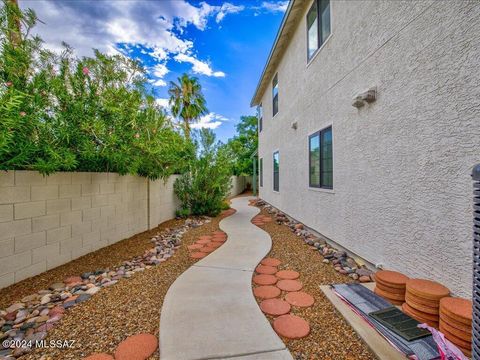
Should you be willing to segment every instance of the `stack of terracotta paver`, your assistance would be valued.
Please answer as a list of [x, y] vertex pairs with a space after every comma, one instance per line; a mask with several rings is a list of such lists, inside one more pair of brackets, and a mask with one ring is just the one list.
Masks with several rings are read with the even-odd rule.
[[375, 283], [376, 281], [374, 292], [378, 295], [382, 297], [391, 303], [397, 305], [402, 305], [405, 300], [405, 295], [406, 283], [409, 279], [408, 277], [398, 272], [386, 270], [382, 270], [375, 273]]
[[439, 314], [440, 300], [445, 297], [449, 296], [450, 292], [448, 288], [436, 282], [422, 279], [409, 279], [406, 284], [405, 302], [402, 306], [403, 312], [422, 323], [426, 323], [432, 327], [439, 328]]
[[472, 320], [472, 302], [466, 299], [449, 297], [445, 297], [440, 300], [440, 330], [448, 340], [458, 347], [466, 356], [471, 356], [471, 344], [472, 338], [471, 334]]

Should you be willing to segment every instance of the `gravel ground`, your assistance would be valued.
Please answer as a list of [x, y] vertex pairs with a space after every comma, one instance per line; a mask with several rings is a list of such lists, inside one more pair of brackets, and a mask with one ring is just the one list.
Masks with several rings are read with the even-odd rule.
[[[159, 328], [160, 312], [166, 292], [175, 279], [196, 261], [189, 257], [187, 246], [191, 244], [201, 235], [209, 234], [213, 231], [218, 229], [218, 223], [225, 216], [218, 216], [209, 223], [189, 231], [183, 236], [182, 245], [169, 260], [137, 274], [129, 279], [122, 279], [115, 285], [103, 289], [89, 300], [68, 310], [65, 316], [58, 325], [49, 332], [46, 340], [75, 340], [74, 347], [66, 349], [38, 349], [18, 359], [31, 359], [53, 360], [62, 359], [80, 359], [94, 352], [104, 352], [112, 354], [119, 343], [129, 336], [143, 332], [158, 335]], [[112, 256], [104, 249], [100, 250], [76, 261], [68, 264], [68, 272], [62, 271], [57, 274], [59, 280], [63, 279], [66, 275], [79, 274], [96, 268], [112, 266], [142, 253], [151, 246], [150, 239], [151, 232], [147, 232], [135, 236], [115, 245], [116, 261], [108, 265], [95, 263], [94, 259], [102, 260], [104, 256]], [[179, 221], [171, 221], [162, 224], [162, 228], [174, 226]], [[28, 286], [27, 282], [21, 286], [30, 289], [29, 294], [37, 288], [33, 284]], [[50, 284], [55, 280], [51, 277], [43, 283]], [[158, 351], [149, 358], [158, 359]], [[89, 263], [84, 264], [82, 259]]]
[[173, 219], [165, 222], [151, 230], [143, 232], [109, 246], [103, 248], [48, 271], [0, 290], [0, 309], [6, 308], [17, 301], [40, 290], [48, 288], [51, 284], [62, 281], [67, 277], [81, 274], [99, 269], [113, 268], [120, 265], [124, 261], [143, 254], [145, 250], [152, 248], [151, 237], [167, 228], [171, 228], [183, 224], [184, 220], [177, 220]]
[[[277, 225], [274, 221], [260, 227], [268, 232], [272, 238], [272, 249], [267, 256], [279, 259], [282, 263], [277, 267], [281, 270], [286, 269], [298, 271], [300, 275], [299, 281], [303, 283], [303, 291], [308, 293], [314, 297], [315, 301], [314, 306], [307, 308], [292, 307], [291, 314], [298, 315], [310, 323], [311, 333], [303, 339], [294, 340], [282, 338], [296, 360], [316, 359], [349, 360], [372, 359], [376, 358], [324, 295], [319, 286], [324, 284], [345, 283], [353, 281], [349, 277], [336, 272], [331, 264], [322, 263], [323, 257], [289, 230], [287, 226]], [[262, 209], [261, 214], [270, 215]], [[272, 323], [274, 317], [267, 316]], [[282, 297], [287, 293], [283, 292]]]

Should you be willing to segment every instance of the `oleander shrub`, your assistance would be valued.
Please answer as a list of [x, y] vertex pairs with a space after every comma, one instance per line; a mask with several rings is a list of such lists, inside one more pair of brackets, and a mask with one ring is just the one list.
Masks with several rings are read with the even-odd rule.
[[189, 161], [187, 171], [180, 176], [174, 183], [174, 191], [182, 205], [182, 211], [194, 215], [206, 215], [217, 216], [224, 207], [224, 200], [227, 197], [231, 187], [231, 178], [233, 162], [231, 155], [226, 146], [215, 140], [215, 135], [210, 129], [201, 129], [198, 134], [198, 138], [195, 142], [196, 149], [195, 156]]
[[5, 0], [0, 12], [0, 170], [28, 169], [47, 174], [57, 171], [107, 171], [144, 176], [154, 179], [163, 178], [183, 169], [179, 167], [191, 154], [189, 143], [175, 129], [170, 119], [148, 91], [145, 71], [138, 62], [121, 55], [107, 55], [95, 50], [93, 57], [77, 58], [71, 48], [65, 44], [63, 53], [54, 53], [44, 48], [41, 39], [30, 35], [37, 20], [34, 11], [22, 11]]

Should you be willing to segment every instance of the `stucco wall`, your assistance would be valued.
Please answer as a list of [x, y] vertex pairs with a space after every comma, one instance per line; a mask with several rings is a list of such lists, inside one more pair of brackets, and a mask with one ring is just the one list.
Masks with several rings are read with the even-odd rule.
[[[472, 186], [469, 174], [474, 164], [480, 161], [480, 33], [480, 3], [475, 1], [331, 1], [332, 35], [314, 59], [307, 65], [305, 16], [311, 0], [278, 67], [279, 95], [279, 112], [272, 120], [271, 87], [263, 95], [263, 130], [260, 134], [259, 157], [263, 158], [264, 179], [260, 197], [370, 262], [403, 272], [410, 276], [429, 278], [442, 282], [458, 295], [467, 296], [471, 293]], [[334, 191], [311, 189], [308, 185], [308, 135], [329, 125], [333, 125]], [[375, 85], [378, 91], [378, 101], [359, 110], [351, 106], [353, 96]], [[280, 151], [280, 190], [277, 194], [272, 188], [272, 154], [276, 149]], [[293, 130], [291, 125], [296, 120], [299, 129]]]

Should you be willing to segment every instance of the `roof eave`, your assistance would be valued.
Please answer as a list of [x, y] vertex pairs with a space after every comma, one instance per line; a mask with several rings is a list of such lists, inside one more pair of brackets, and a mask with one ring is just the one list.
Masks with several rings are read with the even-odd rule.
[[267, 70], [268, 69], [278, 44], [279, 40], [283, 34], [284, 28], [291, 11], [292, 7], [296, 0], [290, 0], [284, 15], [273, 45], [271, 49], [265, 65], [263, 69], [259, 80], [253, 97], [252, 98], [250, 105], [252, 107], [260, 103], [260, 99], [258, 99], [259, 95], [260, 88], [264, 80], [265, 75]]

